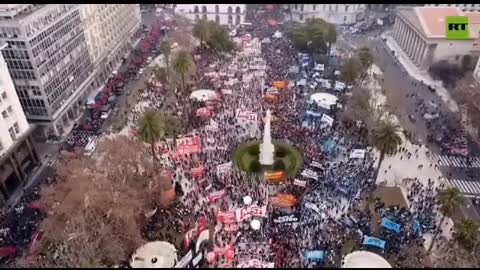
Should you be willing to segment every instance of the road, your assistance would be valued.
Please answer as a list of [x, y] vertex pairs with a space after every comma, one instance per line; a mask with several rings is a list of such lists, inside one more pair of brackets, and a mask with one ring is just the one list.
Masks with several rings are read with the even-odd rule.
[[[429, 91], [427, 87], [421, 85], [414, 79], [410, 77], [406, 71], [391, 53], [390, 50], [380, 38], [376, 37], [379, 33], [369, 33], [361, 36], [347, 35], [340, 35], [338, 45], [348, 50], [353, 50], [365, 46], [371, 47], [374, 54], [374, 62], [383, 72], [383, 81], [381, 84], [387, 99], [387, 104], [389, 104], [389, 110], [395, 114], [399, 120], [402, 127], [413, 135], [413, 141], [423, 144], [427, 144], [429, 149], [432, 153], [434, 163], [439, 166], [440, 171], [447, 180], [448, 184], [458, 188], [465, 195], [462, 210], [467, 217], [476, 220], [480, 220], [480, 206], [476, 205], [472, 203], [472, 197], [480, 195], [480, 182], [471, 177], [467, 176], [467, 170], [470, 170], [470, 174], [480, 175], [480, 162], [474, 162], [470, 165], [465, 165], [460, 158], [440, 154], [440, 149], [435, 145], [426, 143], [429, 132], [426, 127], [426, 122], [418, 109], [417, 101], [422, 99], [426, 102], [431, 102], [437, 105], [439, 110], [447, 114], [452, 114], [447, 106], [437, 94]], [[416, 120], [414, 122], [409, 119], [408, 115], [414, 115]], [[416, 94], [417, 98], [407, 97], [412, 94]], [[473, 152], [477, 152], [478, 147], [473, 146]]]

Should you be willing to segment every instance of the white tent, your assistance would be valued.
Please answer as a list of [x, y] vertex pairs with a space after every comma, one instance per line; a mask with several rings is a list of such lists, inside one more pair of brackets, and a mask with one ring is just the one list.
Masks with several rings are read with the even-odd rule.
[[356, 251], [349, 254], [347, 254], [342, 262], [341, 268], [392, 268], [388, 261], [379, 255], [371, 252], [365, 251]]
[[173, 268], [177, 257], [177, 251], [175, 247], [171, 244], [167, 242], [161, 241], [156, 241], [152, 242], [149, 242], [137, 249], [135, 253], [131, 256], [130, 265], [133, 268]]
[[317, 64], [314, 69], [316, 71], [324, 71], [324, 64]]
[[199, 89], [201, 90], [197, 90], [191, 93], [190, 97], [191, 99], [195, 99], [201, 101], [206, 101], [214, 99], [217, 97], [217, 93], [215, 91], [206, 89]]
[[338, 102], [338, 98], [334, 95], [326, 93], [315, 93], [310, 96], [310, 101], [313, 102], [314, 102], [319, 106], [325, 109], [330, 109], [331, 106], [336, 104]]
[[298, 80], [296, 84], [298, 85], [296, 86], [305, 86], [307, 84], [307, 80], [305, 79], [301, 79], [299, 80]]

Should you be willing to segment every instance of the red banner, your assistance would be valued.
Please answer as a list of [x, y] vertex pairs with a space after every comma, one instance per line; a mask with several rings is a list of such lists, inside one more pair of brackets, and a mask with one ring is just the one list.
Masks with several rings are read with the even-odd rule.
[[208, 199], [210, 203], [214, 202], [222, 198], [226, 195], [226, 191], [224, 190], [219, 190], [221, 191], [216, 191], [211, 193], [208, 195]]
[[202, 151], [201, 140], [199, 136], [193, 136], [191, 137], [181, 138], [177, 140], [177, 148], [175, 154], [175, 158], [178, 158], [179, 156], [188, 154], [193, 153], [198, 153]]
[[200, 166], [196, 168], [192, 168], [191, 170], [191, 174], [193, 178], [202, 178], [204, 176], [205, 172], [205, 168], [202, 166]]

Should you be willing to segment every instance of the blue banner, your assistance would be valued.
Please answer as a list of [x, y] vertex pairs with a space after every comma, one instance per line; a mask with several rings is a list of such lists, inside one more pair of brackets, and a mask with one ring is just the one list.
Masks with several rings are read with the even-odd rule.
[[400, 233], [400, 228], [401, 228], [400, 224], [397, 223], [387, 218], [382, 218], [381, 222], [381, 226], [389, 230], [393, 231], [397, 233]]
[[367, 245], [376, 247], [381, 249], [384, 250], [385, 246], [385, 241], [381, 239], [375, 237], [365, 236], [364, 238], [363, 245]]
[[420, 222], [419, 224], [418, 220], [415, 220], [414, 225], [414, 234], [422, 235], [420, 234], [422, 234]]
[[304, 259], [307, 260], [309, 260], [320, 261], [324, 259], [324, 251], [318, 250], [315, 250], [311, 251], [306, 251], [304, 255]]
[[322, 115], [322, 113], [316, 112], [309, 110], [307, 110], [306, 113], [306, 115], [309, 115], [315, 117], [321, 117]]

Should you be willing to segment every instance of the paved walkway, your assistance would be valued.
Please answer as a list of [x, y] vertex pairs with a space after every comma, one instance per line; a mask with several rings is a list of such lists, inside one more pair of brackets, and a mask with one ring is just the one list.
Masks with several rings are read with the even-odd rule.
[[391, 35], [382, 35], [383, 38], [387, 38], [385, 44], [390, 50], [395, 52], [396, 57], [399, 61], [403, 67], [408, 73], [411, 77], [418, 81], [423, 81], [425, 84], [435, 86], [437, 94], [453, 112], [457, 112], [459, 109], [456, 103], [451, 97], [448, 91], [442, 86], [442, 82], [433, 80], [430, 76], [427, 71], [419, 69], [410, 59], [396, 42]]

